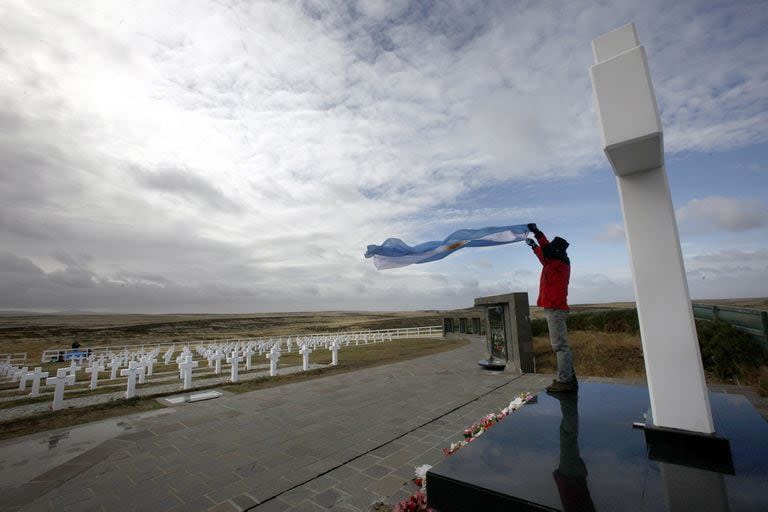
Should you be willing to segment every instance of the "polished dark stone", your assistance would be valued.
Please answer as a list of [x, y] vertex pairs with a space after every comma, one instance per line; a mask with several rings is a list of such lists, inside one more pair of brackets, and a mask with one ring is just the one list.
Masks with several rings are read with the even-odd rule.
[[644, 430], [632, 428], [633, 422], [646, 422], [645, 414], [650, 416], [648, 391], [643, 387], [582, 383], [578, 394], [555, 396], [540, 392], [537, 403], [526, 405], [467, 446], [442, 461], [427, 474], [429, 504], [442, 512], [475, 510], [656, 511], [768, 511], [768, 425], [744, 396], [713, 393], [710, 397], [717, 435], [729, 441], [734, 475], [649, 459]]

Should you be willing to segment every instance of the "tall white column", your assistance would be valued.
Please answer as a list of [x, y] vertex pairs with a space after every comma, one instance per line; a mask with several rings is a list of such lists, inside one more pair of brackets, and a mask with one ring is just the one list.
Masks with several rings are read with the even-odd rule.
[[596, 64], [590, 69], [606, 156], [613, 167], [621, 200], [627, 242], [632, 268], [642, 342], [654, 425], [703, 433], [713, 433], [714, 429], [680, 245], [678, 230], [663, 158], [663, 134], [644, 48], [639, 45], [634, 24], [629, 24], [593, 40], [592, 45]]

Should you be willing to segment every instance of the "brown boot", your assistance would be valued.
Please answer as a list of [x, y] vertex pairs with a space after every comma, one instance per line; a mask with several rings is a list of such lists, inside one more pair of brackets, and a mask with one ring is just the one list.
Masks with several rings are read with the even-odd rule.
[[578, 389], [578, 384], [575, 378], [574, 378], [566, 382], [562, 382], [555, 380], [551, 385], [546, 388], [546, 392], [551, 393], [555, 393], [576, 392]]

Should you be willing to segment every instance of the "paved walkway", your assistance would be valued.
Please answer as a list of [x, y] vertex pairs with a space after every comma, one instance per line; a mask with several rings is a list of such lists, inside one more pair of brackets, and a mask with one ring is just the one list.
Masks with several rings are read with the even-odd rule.
[[454, 351], [385, 366], [211, 400], [0, 442], [0, 510], [209, 511], [368, 511], [373, 502], [384, 501], [391, 504], [411, 493], [414, 466], [437, 463], [443, 458], [442, 448], [461, 438], [462, 430], [488, 412], [499, 410], [521, 391], [538, 392], [551, 380], [551, 376], [485, 372], [476, 365], [484, 350], [481, 344], [475, 343]]
[[[141, 385], [137, 384], [135, 391], [136, 396], [145, 397], [172, 392], [184, 393], [182, 382], [177, 378], [178, 371], [155, 374], [154, 378], [148, 377], [147, 384]], [[116, 389], [110, 392], [86, 393], [69, 398], [65, 390], [64, 408], [83, 407], [105, 403], [125, 397], [126, 384], [118, 386], [102, 384], [101, 389]], [[50, 400], [0, 409], [0, 421], [23, 417], [49, 411], [51, 407], [53, 393], [49, 391], [41, 394]], [[223, 371], [218, 376], [211, 370], [194, 374], [191, 390], [211, 387], [220, 384], [228, 384], [230, 380], [230, 371]], [[242, 370], [239, 375], [239, 381], [253, 380], [269, 376], [269, 365], [254, 365], [251, 371]], [[279, 366], [278, 375], [287, 375], [303, 371], [302, 366]], [[328, 366], [323, 364], [309, 364], [309, 370], [319, 369]], [[7, 399], [1, 401], [12, 401]]]

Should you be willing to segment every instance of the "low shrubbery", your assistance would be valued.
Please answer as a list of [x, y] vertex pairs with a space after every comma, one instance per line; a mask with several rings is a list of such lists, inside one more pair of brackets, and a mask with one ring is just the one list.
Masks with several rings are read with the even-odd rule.
[[[761, 344], [726, 322], [720, 321], [696, 320], [696, 326], [705, 370], [721, 380], [750, 383], [755, 384], [761, 394], [768, 394], [768, 369], [764, 365], [768, 364], [768, 355]], [[567, 326], [570, 331], [581, 331], [607, 333], [621, 333], [629, 335], [636, 335], [640, 332], [636, 309], [610, 311], [575, 313], [568, 317]], [[547, 336], [548, 332], [546, 318], [531, 320], [532, 336]], [[591, 358], [600, 357], [599, 347], [595, 354], [591, 354]], [[606, 356], [611, 352], [605, 347]]]
[[[608, 311], [576, 313], [568, 316], [567, 323], [567, 329], [572, 330], [597, 331], [613, 333], [622, 333], [635, 334], [639, 332], [639, 324], [636, 309], [624, 309]], [[541, 336], [548, 333], [546, 319], [541, 318], [531, 320], [532, 336]]]
[[762, 364], [766, 363], [766, 356], [765, 351], [759, 342], [725, 322], [719, 321], [697, 320], [696, 324], [702, 358], [706, 370], [710, 371], [721, 379], [741, 378], [756, 371]]

